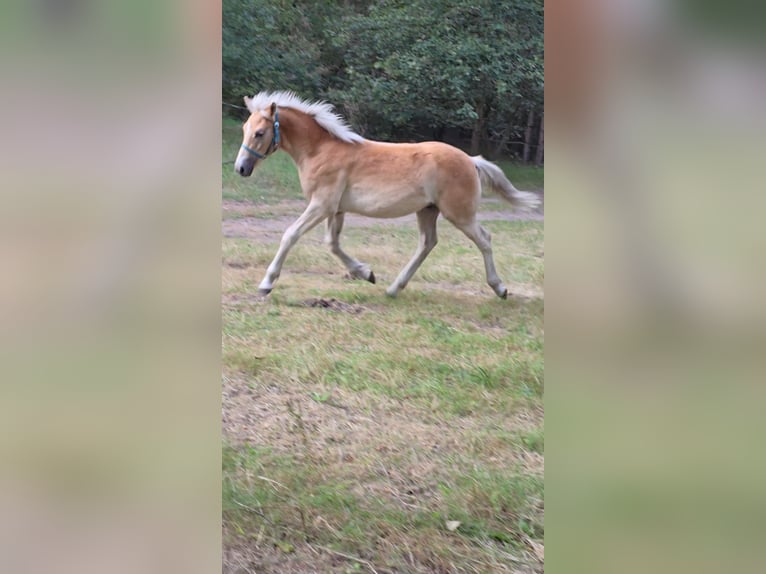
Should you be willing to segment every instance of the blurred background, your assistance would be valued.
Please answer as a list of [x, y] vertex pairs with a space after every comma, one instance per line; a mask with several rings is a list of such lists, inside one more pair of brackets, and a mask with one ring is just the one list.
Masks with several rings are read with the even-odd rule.
[[[766, 155], [763, 4], [744, 0], [727, 3], [647, 0], [550, 0], [545, 4], [545, 110], [541, 109], [541, 58], [528, 17], [540, 3], [223, 3], [245, 45], [221, 33], [221, 3], [40, 1], [0, 5], [0, 198], [0, 334], [0, 421], [0, 570], [10, 572], [209, 571], [220, 567], [220, 100], [233, 104], [262, 89], [287, 88], [334, 102], [365, 136], [401, 140], [440, 136], [486, 154], [536, 162], [542, 148], [547, 171], [547, 422], [546, 538], [549, 572], [762, 572], [764, 514], [764, 314], [763, 159]], [[518, 30], [519, 45], [497, 41], [491, 54], [468, 40], [466, 32], [499, 35], [497, 26]], [[424, 66], [423, 45], [439, 57], [437, 66]], [[446, 29], [445, 11], [460, 24]], [[468, 80], [474, 73], [489, 81], [480, 85]], [[511, 54], [525, 64], [508, 66]]]
[[546, 380], [547, 463], [546, 480], [548, 569], [552, 572], [760, 572], [765, 567], [760, 545], [765, 504], [763, 438], [765, 310], [762, 294], [766, 241], [761, 220], [765, 199], [759, 170], [766, 155], [763, 5], [755, 2], [595, 1], [546, 3], [546, 272]]
[[209, 572], [220, 565], [220, 160], [220, 4], [207, 2], [129, 2], [81, 0], [58, 1], [2, 2], [0, 15], [0, 262], [0, 572]]

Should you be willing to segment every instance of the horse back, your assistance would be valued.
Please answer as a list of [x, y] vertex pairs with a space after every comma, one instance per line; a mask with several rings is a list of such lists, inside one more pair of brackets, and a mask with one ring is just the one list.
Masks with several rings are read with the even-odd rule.
[[398, 217], [421, 209], [431, 204], [439, 205], [446, 196], [453, 196], [457, 193], [467, 194], [472, 197], [479, 192], [479, 182], [476, 170], [469, 156], [457, 148], [441, 142], [430, 142], [397, 144], [369, 141], [354, 145], [345, 167], [347, 180], [340, 204], [340, 209], [375, 217]]

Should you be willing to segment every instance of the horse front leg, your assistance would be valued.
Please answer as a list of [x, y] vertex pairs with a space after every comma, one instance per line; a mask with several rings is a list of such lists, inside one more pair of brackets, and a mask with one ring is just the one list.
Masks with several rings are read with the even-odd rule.
[[364, 279], [374, 284], [376, 279], [374, 274], [368, 265], [361, 262], [352, 257], [343, 251], [340, 246], [339, 237], [343, 228], [344, 218], [344, 213], [339, 212], [328, 217], [327, 222], [325, 241], [330, 246], [332, 253], [336, 255], [342, 262], [353, 278]]
[[288, 228], [283, 235], [279, 248], [274, 258], [268, 268], [265, 276], [259, 286], [258, 291], [260, 295], [268, 295], [272, 290], [274, 285], [280, 274], [284, 262], [290, 249], [293, 247], [300, 237], [313, 228], [330, 214], [331, 210], [327, 208], [323, 202], [317, 201], [311, 201], [300, 217], [292, 224]]

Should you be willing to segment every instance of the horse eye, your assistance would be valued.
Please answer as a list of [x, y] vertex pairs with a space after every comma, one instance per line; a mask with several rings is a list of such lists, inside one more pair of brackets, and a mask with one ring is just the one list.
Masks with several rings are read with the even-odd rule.
[[255, 132], [255, 136], [257, 137], [261, 137], [264, 135], [265, 131], [263, 130], [258, 130]]

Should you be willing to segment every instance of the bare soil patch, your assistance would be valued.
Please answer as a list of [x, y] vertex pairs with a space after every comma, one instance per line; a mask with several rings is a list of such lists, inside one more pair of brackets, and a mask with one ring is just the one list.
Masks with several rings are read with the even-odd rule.
[[328, 309], [334, 311], [345, 312], [353, 314], [358, 314], [366, 310], [362, 305], [351, 305], [333, 298], [329, 299], [319, 298], [312, 298], [304, 301], [304, 305], [308, 307]]
[[328, 553], [318, 551], [308, 544], [296, 546], [288, 554], [276, 546], [252, 545], [238, 543], [224, 545], [223, 552], [223, 574], [235, 574], [272, 573], [289, 574], [344, 573], [349, 571], [349, 561], [340, 559]]
[[[287, 228], [305, 208], [305, 201], [286, 201], [274, 206], [262, 207], [242, 202], [223, 201], [224, 219], [222, 223], [222, 232], [224, 237], [270, 240], [278, 240]], [[416, 226], [416, 215], [412, 214], [399, 218], [383, 219], [370, 218], [354, 214], [346, 214], [345, 227], [364, 228], [385, 225], [397, 226], [406, 225]], [[509, 211], [487, 211], [478, 213], [478, 221], [543, 221], [545, 215], [541, 212], [529, 213], [514, 213]], [[486, 198], [481, 202], [496, 203], [502, 201], [495, 198]], [[239, 215], [234, 218], [226, 218], [227, 212]], [[269, 213], [274, 215], [264, 215]]]

